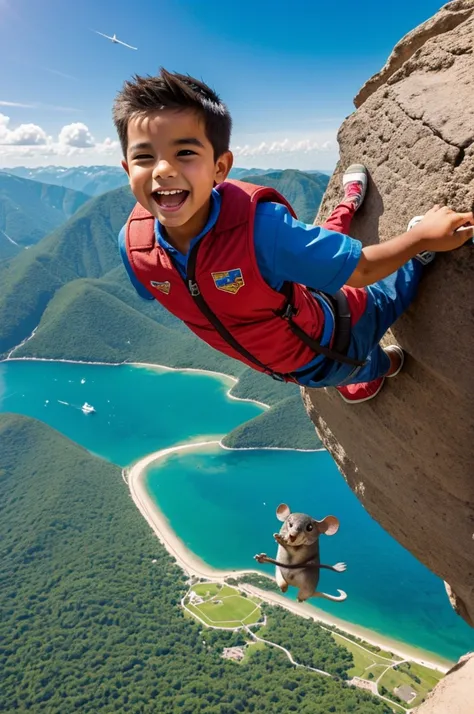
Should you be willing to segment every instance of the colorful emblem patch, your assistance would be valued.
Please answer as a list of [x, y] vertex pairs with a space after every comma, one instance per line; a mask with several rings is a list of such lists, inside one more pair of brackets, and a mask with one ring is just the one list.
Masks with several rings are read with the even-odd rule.
[[165, 294], [169, 294], [170, 293], [171, 285], [169, 281], [160, 282], [156, 281], [150, 281], [151, 286], [163, 293]]
[[241, 269], [233, 269], [231, 270], [211, 273], [213, 279], [217, 289], [230, 293], [235, 294], [245, 285]]

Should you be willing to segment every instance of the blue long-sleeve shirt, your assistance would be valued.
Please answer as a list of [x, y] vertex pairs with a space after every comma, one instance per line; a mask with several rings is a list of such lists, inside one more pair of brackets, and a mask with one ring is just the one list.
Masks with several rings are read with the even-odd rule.
[[[263, 278], [274, 289], [279, 291], [285, 281], [299, 283], [332, 294], [341, 288], [354, 271], [360, 258], [362, 247], [360, 242], [343, 234], [303, 223], [293, 218], [285, 206], [270, 201], [257, 204], [254, 227], [254, 243], [257, 263]], [[156, 240], [170, 255], [178, 271], [185, 278], [188, 254], [184, 255], [171, 245], [163, 235], [159, 222], [155, 221]], [[125, 245], [125, 226], [119, 236], [120, 253], [129, 277], [137, 292], [143, 299], [154, 299], [153, 295], [137, 279], [129, 263]], [[211, 209], [207, 223], [199, 235], [192, 239], [190, 249], [215, 225], [219, 215], [221, 203], [221, 195], [214, 188], [211, 198]], [[318, 355], [309, 363], [294, 373], [300, 383], [309, 386], [313, 380], [312, 365], [315, 373], [324, 358]], [[324, 301], [320, 301], [325, 318], [321, 342], [324, 346], [329, 343], [333, 329], [333, 318]], [[298, 371], [306, 373], [298, 378]]]

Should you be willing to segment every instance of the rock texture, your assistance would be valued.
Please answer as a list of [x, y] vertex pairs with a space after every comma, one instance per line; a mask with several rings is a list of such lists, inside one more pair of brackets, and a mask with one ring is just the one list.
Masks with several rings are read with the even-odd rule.
[[474, 683], [474, 655], [472, 653], [461, 658], [457, 664], [452, 668], [430, 694], [425, 702], [419, 707], [414, 710], [414, 714], [473, 714], [474, 710], [473, 681]]
[[[400, 376], [388, 382], [376, 400], [352, 407], [344, 403], [334, 390], [305, 390], [302, 396], [319, 435], [332, 454], [345, 478], [371, 515], [404, 546], [446, 582], [452, 605], [474, 627], [474, 424], [473, 389], [474, 322], [472, 309], [474, 266], [474, 249], [472, 245], [439, 256], [428, 271], [414, 305], [394, 326], [385, 341], [397, 341], [407, 352], [406, 367]], [[355, 100], [357, 111], [347, 118], [339, 132], [340, 160], [315, 221], [322, 222], [341, 197], [341, 177], [344, 167], [354, 162], [365, 162], [371, 176], [366, 202], [354, 221], [352, 234], [367, 244], [388, 239], [405, 231], [409, 219], [428, 210], [434, 203], [445, 203], [459, 210], [470, 210], [474, 197], [474, 0], [455, 0], [399, 42], [382, 71], [366, 83]]]

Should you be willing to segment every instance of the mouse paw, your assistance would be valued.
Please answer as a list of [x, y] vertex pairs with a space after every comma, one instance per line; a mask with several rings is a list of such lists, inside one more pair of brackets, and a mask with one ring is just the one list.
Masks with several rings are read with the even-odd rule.
[[335, 571], [341, 572], [345, 571], [347, 569], [347, 565], [343, 562], [338, 562], [340, 563], [336, 563], [333, 567]]
[[283, 537], [278, 533], [274, 533], [273, 536], [276, 542], [280, 545], [285, 545], [285, 541]]
[[266, 560], [268, 556], [264, 553], [261, 553], [256, 555], [255, 554], [254, 558], [257, 562], [262, 563], [266, 562]]

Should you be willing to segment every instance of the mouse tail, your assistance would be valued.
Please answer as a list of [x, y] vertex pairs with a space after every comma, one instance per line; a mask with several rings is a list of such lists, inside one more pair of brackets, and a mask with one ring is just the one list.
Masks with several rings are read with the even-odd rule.
[[337, 602], [341, 602], [347, 599], [347, 594], [343, 591], [339, 589], [337, 590], [339, 594], [340, 595], [336, 596], [331, 595], [321, 592], [317, 592], [316, 590], [313, 594], [313, 597], [318, 597]]

